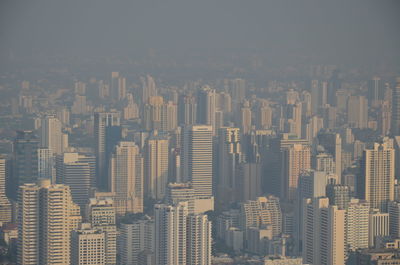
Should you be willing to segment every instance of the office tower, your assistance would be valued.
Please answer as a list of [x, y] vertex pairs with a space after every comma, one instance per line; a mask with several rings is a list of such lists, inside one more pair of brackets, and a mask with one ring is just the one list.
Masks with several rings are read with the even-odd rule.
[[243, 134], [248, 134], [250, 131], [252, 127], [252, 112], [251, 110], [249, 101], [245, 100], [244, 99], [242, 106], [240, 114], [240, 126], [242, 129]]
[[110, 160], [109, 186], [111, 187], [111, 191], [115, 194], [115, 202], [116, 213], [119, 215], [123, 215], [127, 213], [139, 213], [143, 211], [143, 159], [139, 152], [139, 147], [133, 142], [120, 141], [115, 148]]
[[392, 114], [391, 131], [391, 135], [394, 136], [400, 135], [400, 77], [396, 77], [396, 86], [393, 88], [392, 93]]
[[230, 205], [231, 203], [235, 201], [235, 197], [236, 189], [238, 184], [239, 176], [239, 165], [242, 161], [242, 157], [240, 141], [240, 128], [224, 127], [218, 130], [219, 143], [218, 146], [218, 173], [217, 200], [218, 205], [222, 207]]
[[349, 203], [351, 198], [350, 193], [350, 189], [348, 186], [339, 184], [328, 184], [326, 187], [326, 195], [329, 199], [329, 201], [330, 205], [334, 205], [338, 206], [338, 209], [347, 209]]
[[378, 77], [373, 77], [372, 79], [368, 81], [368, 102], [372, 105], [370, 106], [375, 106], [377, 105], [377, 101], [382, 100], [384, 99], [384, 95], [385, 93], [383, 84], [382, 80]]
[[77, 229], [81, 219], [79, 212], [79, 206], [73, 203], [69, 188], [68, 186], [59, 184], [51, 185], [49, 179], [45, 179], [40, 181], [39, 185], [31, 184], [25, 184], [20, 187], [18, 201], [18, 216], [19, 220], [18, 233], [18, 264], [70, 264], [70, 234], [72, 230]]
[[303, 227], [303, 209], [304, 199], [310, 198], [325, 197], [326, 193], [326, 186], [328, 181], [328, 177], [326, 172], [310, 170], [301, 174], [299, 177], [299, 180], [297, 192], [297, 197], [295, 207], [296, 224], [295, 233], [296, 247], [297, 251], [301, 251], [302, 247]]
[[369, 247], [374, 247], [375, 245], [375, 241], [377, 237], [382, 237], [389, 236], [389, 227], [390, 229], [389, 223], [390, 225], [389, 218], [389, 213], [383, 213], [381, 212], [377, 209], [371, 209], [369, 215]]
[[390, 235], [394, 238], [400, 238], [400, 202], [396, 201], [390, 201], [388, 205], [389, 221], [389, 227]]
[[311, 83], [311, 104], [312, 114], [315, 115], [319, 113], [319, 108], [327, 104], [327, 100], [328, 84], [327, 82], [321, 82], [317, 80], [312, 80]]
[[283, 107], [282, 118], [283, 118], [285, 122], [285, 126], [284, 131], [289, 133], [292, 134], [297, 135], [298, 138], [302, 138], [302, 103], [300, 102], [294, 102], [293, 104], [289, 104]]
[[187, 231], [186, 231], [188, 212], [188, 207], [186, 202], [182, 202], [176, 205], [169, 205], [157, 204], [154, 206], [155, 222], [155, 249], [156, 265], [187, 265], [186, 249], [187, 245]]
[[302, 255], [304, 263], [324, 265], [335, 265], [344, 264], [345, 260], [345, 210], [340, 210], [335, 206], [329, 206], [329, 198], [304, 199], [303, 220], [303, 248]]
[[71, 264], [82, 265], [105, 265], [105, 233], [100, 230], [92, 229], [90, 225], [85, 223], [81, 225], [80, 229], [71, 232]]
[[184, 181], [191, 181], [196, 197], [210, 197], [213, 193], [213, 157], [212, 134], [212, 126], [208, 125], [193, 125], [186, 128], [184, 132], [183, 147], [183, 153], [182, 160]]
[[167, 101], [163, 106], [163, 113], [162, 126], [162, 130], [167, 131], [172, 131], [176, 129], [178, 125], [178, 112], [177, 104], [172, 101]]
[[348, 100], [347, 107], [347, 121], [350, 127], [363, 129], [368, 127], [368, 100], [363, 96], [350, 96]]
[[284, 149], [282, 153], [282, 183], [281, 198], [285, 200], [290, 201], [294, 200], [296, 197], [297, 188], [298, 184], [298, 178], [301, 173], [307, 171], [311, 168], [311, 151], [309, 145], [295, 144], [294, 145]]
[[308, 121], [308, 122], [305, 127], [305, 139], [307, 139], [311, 145], [320, 130], [323, 129], [324, 125], [324, 119], [317, 116], [312, 116]]
[[37, 148], [38, 156], [38, 178], [46, 178], [51, 179], [54, 184], [55, 180], [55, 161], [52, 150], [48, 148], [39, 148], [38, 150]]
[[188, 204], [188, 213], [190, 214], [195, 212], [195, 203], [194, 190], [189, 183], [169, 183], [167, 187], [167, 190], [165, 199], [168, 204], [177, 204], [180, 202], [187, 202]]
[[186, 245], [187, 253], [187, 265], [211, 265], [211, 256], [212, 236], [211, 234], [212, 230], [211, 225], [211, 221], [208, 220], [207, 215], [201, 214], [192, 214], [188, 216], [187, 223], [187, 247]]
[[98, 112], [94, 114], [94, 129], [95, 143], [96, 165], [96, 176], [97, 178], [96, 185], [103, 190], [109, 190], [110, 188], [108, 185], [108, 171], [109, 159], [114, 147], [121, 139], [120, 114], [117, 112]]
[[322, 152], [323, 153], [318, 153], [314, 158], [314, 163], [313, 168], [315, 168], [315, 170], [320, 171], [326, 172], [328, 174], [334, 174], [335, 172], [335, 164], [334, 159], [332, 155], [328, 153]]
[[389, 135], [390, 132], [392, 111], [391, 108], [391, 103], [388, 101], [390, 100], [386, 100], [382, 102], [382, 105], [380, 110], [378, 113], [378, 127], [380, 134], [385, 136]]
[[154, 263], [154, 247], [155, 243], [154, 238], [155, 225], [152, 219], [146, 215], [142, 218], [128, 223], [122, 223], [121, 226], [120, 238], [121, 248], [121, 264], [128, 265], [134, 265], [139, 264], [139, 257], [141, 253], [146, 252], [150, 253], [153, 257], [153, 265]]
[[162, 200], [166, 193], [166, 187], [168, 179], [168, 172], [169, 150], [169, 141], [166, 135], [158, 134], [157, 130], [153, 132], [146, 141], [145, 149], [144, 166], [144, 176], [145, 196], [157, 200]]
[[122, 100], [126, 98], [126, 78], [120, 76], [118, 79], [118, 83], [117, 98], [118, 100]]
[[119, 72], [112, 72], [111, 75], [111, 95], [113, 100], [121, 100], [125, 99], [126, 95], [126, 79], [119, 74]]
[[361, 174], [358, 186], [359, 197], [366, 200], [370, 203], [371, 208], [375, 208], [379, 209], [383, 212], [387, 212], [387, 206], [388, 202], [394, 199], [394, 170], [395, 164], [394, 149], [387, 143], [375, 143], [373, 149], [365, 149], [361, 163]]
[[264, 104], [260, 107], [259, 108], [256, 117], [256, 124], [258, 129], [270, 129], [272, 126], [272, 117], [273, 111], [271, 107], [267, 104]]
[[229, 93], [225, 92], [222, 92], [218, 94], [218, 103], [217, 105], [218, 107], [224, 114], [229, 115], [232, 111], [232, 101], [231, 96]]
[[210, 125], [212, 130], [212, 135], [215, 135], [216, 131], [215, 124], [215, 117], [216, 105], [215, 107], [216, 101], [216, 94], [215, 89], [211, 89], [210, 87], [206, 86], [205, 86], [198, 91], [197, 100], [197, 123], [199, 124]]
[[123, 118], [126, 120], [131, 120], [139, 118], [139, 108], [135, 101], [134, 100], [133, 95], [130, 93], [128, 93], [127, 96], [127, 103], [123, 109]]
[[349, 203], [347, 208], [346, 217], [346, 242], [345, 240], [346, 247], [346, 251], [353, 251], [364, 248], [368, 248], [369, 244], [369, 240], [368, 236], [369, 230], [369, 206], [368, 202], [356, 199], [352, 199]]
[[41, 126], [41, 136], [40, 134], [41, 147], [50, 149], [53, 153], [54, 154], [60, 154], [63, 152], [62, 135], [62, 125], [60, 121], [54, 116], [53, 115], [49, 115], [42, 119]]
[[278, 236], [282, 231], [282, 214], [280, 205], [279, 200], [277, 197], [271, 195], [267, 197], [260, 197], [255, 200], [250, 200], [245, 202], [241, 204], [240, 224], [243, 231], [245, 231], [250, 227], [262, 227], [267, 225], [271, 225], [273, 232], [273, 236]]
[[196, 124], [197, 118], [196, 113], [197, 115], [197, 106], [196, 99], [193, 95], [189, 94], [190, 95], [184, 95], [184, 94], [179, 97], [178, 108], [178, 124], [182, 126], [184, 126]]
[[142, 104], [144, 104], [148, 103], [149, 98], [155, 96], [157, 96], [157, 91], [155, 82], [153, 77], [149, 75], [147, 75], [146, 78], [142, 77], [140, 78], [142, 83], [141, 91], [140, 92], [141, 96]]
[[32, 183], [36, 182], [38, 175], [38, 157], [37, 150], [39, 146], [39, 141], [35, 134], [31, 131], [17, 131], [17, 136], [14, 142], [13, 147], [13, 174], [14, 192], [13, 194], [17, 195], [17, 187], [26, 183]]
[[97, 229], [105, 232], [105, 253], [106, 265], [116, 265], [116, 258], [117, 254], [116, 243], [117, 234], [116, 221], [115, 209], [113, 200], [110, 198], [98, 198], [100, 199], [91, 198], [86, 208], [87, 215], [86, 217], [88, 221], [91, 225], [93, 229]]
[[87, 156], [77, 153], [65, 153], [58, 156], [57, 159], [57, 180], [56, 178], [57, 183], [68, 185], [70, 188], [73, 201], [80, 206], [83, 211], [86, 204], [87, 204], [92, 186], [94, 171], [94, 157], [92, 157], [92, 161], [89, 160]]
[[9, 200], [6, 195], [6, 182], [6, 159], [0, 156], [0, 223], [6, 223], [11, 222], [12, 216], [12, 211], [11, 204]]
[[331, 154], [334, 159], [335, 163], [335, 173], [338, 177], [339, 180], [341, 180], [342, 170], [342, 139], [340, 135], [340, 134], [333, 133], [329, 132], [320, 132], [317, 137], [318, 141], [318, 145], [322, 146], [324, 148], [327, 153]]
[[261, 177], [262, 179], [261, 170], [261, 163], [256, 162], [254, 163], [240, 163], [238, 170], [238, 179], [236, 184], [234, 197], [236, 202], [239, 201], [255, 200], [262, 195], [261, 184]]
[[164, 115], [163, 110], [164, 100], [162, 96], [153, 96], [148, 98], [148, 100], [144, 106], [143, 112], [144, 118], [144, 127], [147, 131], [156, 130], [163, 130], [162, 126]]

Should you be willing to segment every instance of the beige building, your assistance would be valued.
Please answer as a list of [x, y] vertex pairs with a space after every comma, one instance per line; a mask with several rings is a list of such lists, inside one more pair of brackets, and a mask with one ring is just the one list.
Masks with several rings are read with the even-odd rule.
[[158, 131], [154, 131], [152, 135], [147, 139], [145, 147], [144, 168], [144, 176], [145, 196], [154, 199], [158, 200], [162, 200], [166, 193], [166, 189], [168, 178], [169, 147], [169, 141], [167, 137], [162, 135], [158, 135]]
[[0, 223], [4, 223], [11, 222], [12, 216], [12, 211], [11, 204], [9, 200], [6, 195], [5, 185], [6, 177], [6, 159], [0, 156]]
[[391, 145], [387, 142], [381, 144], [375, 143], [373, 148], [364, 150], [361, 166], [363, 171], [362, 174], [362, 178], [359, 184], [360, 197], [368, 201], [371, 208], [376, 208], [383, 212], [387, 211], [388, 202], [394, 200], [394, 191], [395, 169], [395, 152]]
[[103, 231], [94, 229], [91, 228], [90, 224], [82, 224], [79, 230], [73, 231], [71, 235], [71, 264], [78, 265], [105, 265], [105, 234]]
[[340, 265], [345, 264], [345, 210], [340, 210], [335, 206], [329, 206], [329, 198], [321, 197], [323, 198], [306, 199], [304, 200], [303, 211], [303, 249], [302, 254], [304, 263], [315, 265]]
[[49, 179], [39, 181], [39, 185], [31, 184], [26, 184], [20, 187], [18, 202], [18, 216], [19, 220], [18, 235], [18, 252], [17, 256], [18, 264], [70, 264], [70, 235], [71, 231], [77, 229], [81, 221], [80, 210], [78, 206], [73, 203], [69, 187], [61, 184], [51, 185]]
[[62, 153], [64, 148], [63, 143], [62, 125], [61, 122], [54, 116], [50, 115], [41, 120], [41, 132], [40, 137], [41, 143], [41, 147], [48, 148], [54, 153], [52, 154], [60, 154]]
[[114, 152], [110, 160], [109, 185], [111, 188], [111, 192], [115, 194], [114, 201], [114, 207], [115, 205], [117, 215], [123, 215], [126, 213], [138, 213], [143, 211], [143, 159], [139, 152], [139, 147], [133, 142], [126, 142], [122, 141], [115, 147]]

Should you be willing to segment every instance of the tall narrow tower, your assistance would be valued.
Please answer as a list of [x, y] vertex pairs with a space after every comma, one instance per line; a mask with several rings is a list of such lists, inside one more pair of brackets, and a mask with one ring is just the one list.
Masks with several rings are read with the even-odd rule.
[[62, 125], [60, 121], [54, 116], [52, 115], [48, 115], [42, 120], [41, 125], [41, 136], [40, 134], [41, 146], [43, 148], [47, 148], [51, 150], [53, 154], [61, 154], [63, 151], [63, 142]]
[[396, 136], [400, 135], [400, 78], [399, 76], [396, 80], [396, 85], [393, 89], [392, 94], [392, 117], [391, 130], [391, 135]]

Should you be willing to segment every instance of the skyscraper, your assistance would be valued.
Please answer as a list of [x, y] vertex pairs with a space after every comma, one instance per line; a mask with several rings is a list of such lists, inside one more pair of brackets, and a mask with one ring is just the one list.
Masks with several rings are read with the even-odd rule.
[[90, 225], [86, 223], [81, 225], [80, 229], [72, 231], [71, 236], [71, 264], [82, 265], [105, 265], [105, 233], [100, 230], [92, 229]]
[[48, 148], [39, 148], [38, 150], [37, 148], [38, 156], [38, 178], [46, 178], [51, 179], [54, 184], [55, 178], [55, 158], [54, 158], [52, 150]]
[[182, 95], [179, 97], [178, 106], [178, 124], [183, 126], [196, 124], [197, 118], [196, 116], [197, 112], [197, 107], [196, 98], [192, 95]]
[[400, 77], [399, 77], [397, 78], [396, 79], [396, 86], [393, 88], [392, 93], [392, 113], [391, 132], [392, 136], [395, 136], [400, 135]]
[[60, 121], [54, 116], [53, 115], [49, 115], [42, 119], [41, 126], [41, 132], [40, 136], [41, 146], [43, 148], [47, 148], [51, 150], [53, 154], [61, 154], [63, 151], [63, 142], [62, 125]]
[[374, 247], [376, 243], [376, 238], [379, 237], [384, 237], [389, 236], [390, 232], [389, 233], [390, 226], [389, 217], [389, 213], [383, 213], [381, 212], [377, 209], [371, 209], [369, 215], [369, 247]]
[[369, 224], [369, 206], [368, 202], [355, 199], [353, 199], [349, 202], [346, 214], [346, 251], [354, 251], [358, 249], [368, 248], [369, 246], [368, 242]]
[[5, 183], [6, 179], [6, 159], [0, 156], [0, 223], [4, 223], [11, 222], [12, 212], [11, 204], [9, 200], [6, 195]]
[[72, 230], [77, 229], [81, 219], [78, 206], [72, 202], [72, 198], [70, 192], [69, 187], [61, 184], [51, 185], [49, 179], [40, 180], [40, 185], [30, 184], [26, 184], [20, 187], [18, 202], [18, 215], [19, 219], [18, 236], [18, 264], [70, 264], [70, 234]]
[[169, 142], [167, 136], [159, 135], [157, 131], [154, 131], [152, 135], [146, 140], [144, 163], [145, 196], [158, 200], [162, 200], [166, 193], [166, 187], [168, 179], [168, 172], [169, 150]]
[[111, 191], [115, 194], [114, 201], [117, 214], [122, 215], [126, 213], [138, 213], [143, 211], [143, 159], [139, 152], [139, 147], [133, 142], [122, 141], [116, 146], [113, 154], [110, 160], [109, 184]]
[[387, 143], [375, 143], [372, 149], [368, 149], [364, 150], [363, 157], [361, 163], [361, 174], [358, 186], [359, 196], [370, 203], [370, 207], [379, 209], [383, 212], [387, 212], [387, 204], [394, 199], [394, 175], [395, 167], [394, 149]]
[[345, 260], [345, 210], [340, 210], [335, 206], [329, 206], [329, 198], [308, 198], [310, 199], [305, 199], [303, 207], [303, 250], [302, 254], [303, 258], [303, 262], [311, 264], [328, 265], [335, 265], [344, 264]]
[[400, 202], [396, 201], [391, 201], [388, 206], [389, 220], [390, 221], [389, 225], [390, 231], [390, 235], [394, 238], [399, 238], [400, 236]]
[[216, 94], [215, 89], [211, 89], [210, 87], [206, 86], [205, 86], [198, 91], [197, 103], [197, 123], [200, 124], [210, 125], [212, 130], [212, 135], [215, 135], [216, 131], [215, 122], [216, 100]]
[[188, 216], [187, 223], [187, 238], [188, 238], [186, 247], [187, 251], [187, 265], [211, 265], [211, 245], [212, 241], [211, 232], [212, 228], [211, 225], [211, 221], [209, 221], [207, 215], [203, 214], [192, 214]]
[[185, 128], [183, 143], [183, 173], [184, 181], [190, 181], [192, 185], [196, 197], [211, 197], [213, 194], [213, 158], [212, 135], [212, 126], [208, 125], [193, 125]]
[[96, 163], [96, 167], [97, 186], [104, 190], [109, 190], [110, 188], [108, 185], [108, 168], [109, 158], [112, 152], [114, 147], [121, 139], [120, 116], [119, 112], [98, 112], [94, 114], [94, 127], [95, 145]]
[[37, 150], [39, 146], [39, 141], [35, 134], [31, 131], [17, 131], [17, 136], [14, 142], [13, 149], [13, 180], [15, 192], [12, 194], [17, 194], [17, 187], [26, 183], [36, 183], [38, 176], [38, 155]]
[[347, 110], [348, 116], [348, 123], [350, 127], [363, 129], [368, 127], [368, 100], [364, 97], [366, 96], [350, 96], [348, 100]]
[[235, 201], [235, 194], [239, 179], [239, 165], [242, 161], [242, 156], [240, 140], [240, 129], [231, 127], [223, 127], [218, 130], [219, 143], [218, 150], [218, 166], [217, 197], [217, 203], [221, 206], [225, 205], [226, 206]]
[[187, 233], [186, 229], [188, 213], [188, 209], [187, 202], [182, 202], [176, 205], [171, 205], [157, 204], [154, 206], [155, 220], [155, 249], [156, 265], [186, 265], [187, 263], [186, 251], [187, 243]]
[[281, 198], [285, 200], [291, 201], [295, 199], [296, 197], [298, 183], [298, 179], [301, 173], [308, 171], [311, 167], [311, 151], [309, 145], [294, 144], [294, 145], [284, 149], [282, 153], [282, 185]]

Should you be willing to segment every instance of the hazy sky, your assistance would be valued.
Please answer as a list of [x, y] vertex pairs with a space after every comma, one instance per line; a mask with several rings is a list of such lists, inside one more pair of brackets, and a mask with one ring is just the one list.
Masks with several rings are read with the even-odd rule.
[[255, 51], [282, 57], [297, 54], [319, 58], [323, 61], [338, 60], [366, 62], [380, 60], [400, 61], [400, 1], [396, 0], [240, 0], [76, 0], [33, 0], [29, 1], [17, 0], [0, 0], [0, 54], [5, 55], [11, 52], [18, 55], [29, 55], [33, 53], [76, 55], [134, 55], [146, 53], [149, 48], [168, 54], [178, 54], [182, 52], [198, 52], [213, 53], [217, 52], [236, 53], [244, 51]]

